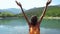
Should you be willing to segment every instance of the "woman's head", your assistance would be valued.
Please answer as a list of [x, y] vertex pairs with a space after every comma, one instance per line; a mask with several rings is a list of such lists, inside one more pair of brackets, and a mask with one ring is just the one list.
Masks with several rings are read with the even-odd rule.
[[37, 16], [32, 16], [31, 19], [31, 23], [32, 25], [36, 25], [37, 21]]

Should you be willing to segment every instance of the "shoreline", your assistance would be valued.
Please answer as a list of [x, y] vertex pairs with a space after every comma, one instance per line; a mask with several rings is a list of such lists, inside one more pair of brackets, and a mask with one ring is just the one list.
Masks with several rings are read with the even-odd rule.
[[[43, 17], [43, 19], [60, 19], [60, 17]], [[23, 18], [21, 17], [8, 17], [4, 18], [0, 17], [0, 19], [4, 19], [11, 18]]]
[[44, 19], [60, 19], [60, 17], [44, 17]]

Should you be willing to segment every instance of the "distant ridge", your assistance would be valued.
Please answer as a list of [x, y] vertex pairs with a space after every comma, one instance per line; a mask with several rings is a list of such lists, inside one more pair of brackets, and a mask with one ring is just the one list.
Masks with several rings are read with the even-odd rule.
[[[20, 9], [16, 8], [9, 8], [7, 9], [0, 9], [0, 12], [9, 12], [14, 14], [18, 14], [22, 11]], [[24, 8], [24, 10], [25, 10], [25, 9]]]
[[[60, 17], [60, 5], [56, 5], [54, 6], [49, 6], [47, 10], [46, 15], [47, 16], [58, 17], [56, 16]], [[27, 9], [25, 13], [29, 16], [35, 15], [40, 16], [44, 8], [45, 7], [41, 7], [37, 8], [33, 8], [28, 10]]]

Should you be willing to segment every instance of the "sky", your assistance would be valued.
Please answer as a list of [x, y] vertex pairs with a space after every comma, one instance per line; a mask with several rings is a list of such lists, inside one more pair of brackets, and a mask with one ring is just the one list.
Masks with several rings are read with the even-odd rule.
[[[45, 6], [45, 5], [47, 1], [48, 0], [16, 0], [21, 3], [23, 8], [27, 10], [32, 8], [41, 7]], [[19, 8], [21, 7], [17, 6], [17, 3], [16, 5], [15, 0], [0, 0], [0, 9], [4, 9], [13, 8]], [[59, 5], [60, 4], [60, 0], [52, 0], [52, 3], [49, 5]]]

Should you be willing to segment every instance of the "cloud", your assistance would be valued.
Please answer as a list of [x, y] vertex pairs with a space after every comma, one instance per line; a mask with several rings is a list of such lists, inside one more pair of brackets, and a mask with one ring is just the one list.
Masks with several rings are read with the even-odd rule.
[[[28, 9], [36, 7], [41, 7], [45, 6], [45, 5], [47, 1], [48, 0], [16, 0], [19, 2], [22, 4], [23, 8]], [[15, 0], [0, 0], [0, 9], [13, 8], [20, 8], [16, 5]], [[51, 4], [49, 5], [55, 5], [60, 3], [59, 1], [60, 1], [60, 0], [59, 0], [53, 0]]]
[[12, 8], [17, 7], [15, 1], [16, 0], [0, 0], [0, 9]]

